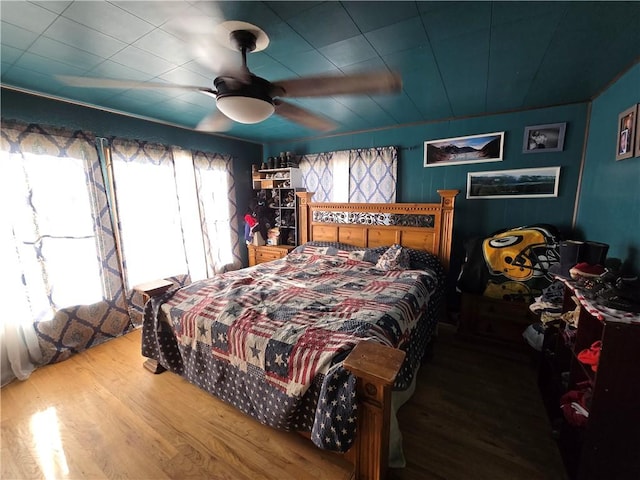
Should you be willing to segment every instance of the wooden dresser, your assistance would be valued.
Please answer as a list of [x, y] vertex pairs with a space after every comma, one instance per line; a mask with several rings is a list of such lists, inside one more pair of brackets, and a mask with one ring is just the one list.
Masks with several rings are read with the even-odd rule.
[[524, 349], [527, 345], [522, 335], [525, 329], [538, 318], [532, 313], [527, 303], [520, 301], [507, 301], [463, 292], [462, 297], [458, 335], [469, 338], [471, 337], [499, 343], [505, 346], [511, 346]]
[[296, 247], [289, 245], [272, 245], [256, 246], [249, 244], [248, 246], [248, 254], [249, 266], [253, 266], [262, 263], [284, 258], [289, 252]]

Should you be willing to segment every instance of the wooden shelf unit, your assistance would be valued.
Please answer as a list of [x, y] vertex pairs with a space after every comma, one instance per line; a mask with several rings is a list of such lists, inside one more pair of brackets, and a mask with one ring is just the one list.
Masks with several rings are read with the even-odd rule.
[[298, 214], [298, 199], [296, 192], [305, 191], [302, 187], [302, 177], [299, 168], [290, 167], [260, 170], [252, 175], [253, 190], [265, 190], [267, 194], [267, 205], [275, 204], [269, 207], [274, 210], [276, 221], [275, 226], [280, 229], [280, 245], [297, 246], [299, 241]]
[[[611, 317], [590, 313], [589, 302], [578, 295], [580, 307], [577, 329], [569, 336], [562, 334], [565, 329], [572, 329], [564, 320], [560, 320], [558, 326], [547, 326], [541, 357], [538, 384], [570, 479], [582, 480], [601, 479], [640, 479], [640, 323], [620, 321]], [[560, 398], [565, 392], [578, 389], [585, 384], [592, 389], [588, 420], [585, 426], [574, 426], [567, 422], [560, 408]], [[596, 373], [578, 359], [578, 354], [598, 340], [603, 342]], [[579, 291], [572, 286], [566, 285], [563, 311], [567, 312], [576, 309], [576, 303], [573, 299]]]

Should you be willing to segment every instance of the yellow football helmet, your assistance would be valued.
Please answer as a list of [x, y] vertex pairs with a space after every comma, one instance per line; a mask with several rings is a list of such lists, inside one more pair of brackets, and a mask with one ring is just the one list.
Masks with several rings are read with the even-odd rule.
[[495, 275], [503, 275], [511, 280], [518, 281], [526, 281], [533, 277], [546, 276], [550, 263], [558, 261], [558, 255], [555, 249], [555, 245], [550, 245], [543, 229], [535, 227], [522, 227], [499, 233], [483, 241], [482, 248], [485, 261], [491, 273]]

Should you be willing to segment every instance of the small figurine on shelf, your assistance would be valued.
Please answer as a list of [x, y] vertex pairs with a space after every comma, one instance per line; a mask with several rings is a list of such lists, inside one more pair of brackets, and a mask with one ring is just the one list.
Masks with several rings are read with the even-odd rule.
[[295, 196], [294, 192], [290, 191], [291, 192], [288, 192], [285, 199], [283, 203], [283, 206], [290, 207], [294, 207], [295, 205]]
[[295, 232], [294, 231], [290, 231], [288, 235], [287, 242], [287, 244], [295, 246], [296, 242], [295, 236]]
[[267, 237], [267, 245], [279, 245], [280, 239], [280, 229], [276, 227], [268, 230]]
[[280, 205], [280, 199], [276, 190], [273, 190], [272, 195], [271, 202], [270, 200], [269, 207], [272, 208], [278, 208]]

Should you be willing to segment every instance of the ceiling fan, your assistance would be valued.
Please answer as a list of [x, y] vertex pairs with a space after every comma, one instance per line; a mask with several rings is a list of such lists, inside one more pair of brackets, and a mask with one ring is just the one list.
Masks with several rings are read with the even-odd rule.
[[198, 123], [195, 130], [215, 132], [227, 130], [233, 121], [248, 124], [258, 123], [268, 118], [274, 113], [313, 130], [328, 131], [333, 130], [336, 126], [333, 122], [324, 117], [285, 101], [282, 97], [314, 97], [357, 94], [381, 94], [401, 91], [402, 82], [398, 74], [387, 70], [366, 72], [343, 76], [331, 75], [320, 75], [289, 79], [272, 82], [251, 73], [248, 68], [246, 59], [247, 53], [263, 50], [270, 43], [266, 33], [259, 28], [246, 22], [229, 21], [221, 24], [219, 31], [228, 32], [228, 41], [231, 48], [240, 52], [242, 56], [242, 66], [234, 68], [227, 67], [213, 81], [214, 89], [206, 87], [155, 82], [144, 82], [72, 76], [56, 76], [59, 80], [70, 86], [92, 88], [159, 89], [179, 89], [199, 92], [215, 98], [217, 109]]

